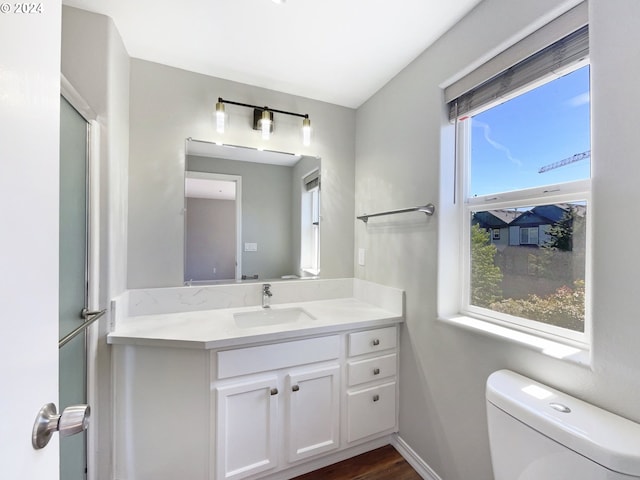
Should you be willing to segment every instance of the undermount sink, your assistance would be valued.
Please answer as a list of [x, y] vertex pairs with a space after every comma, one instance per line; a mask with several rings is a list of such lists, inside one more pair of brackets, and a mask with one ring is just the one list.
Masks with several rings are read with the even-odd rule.
[[233, 315], [235, 320], [236, 326], [240, 328], [246, 328], [264, 326], [268, 326], [306, 321], [311, 320], [315, 320], [315, 318], [303, 309], [296, 307], [291, 308], [265, 308], [258, 311], [240, 312]]

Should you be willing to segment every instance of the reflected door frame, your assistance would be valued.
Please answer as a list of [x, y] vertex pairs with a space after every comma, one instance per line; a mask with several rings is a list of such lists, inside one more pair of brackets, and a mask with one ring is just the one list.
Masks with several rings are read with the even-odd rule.
[[[91, 311], [100, 310], [99, 299], [100, 287], [99, 283], [100, 273], [100, 172], [100, 125], [97, 120], [97, 116], [91, 107], [67, 79], [61, 73], [61, 85], [60, 94], [89, 124], [87, 176], [87, 211], [88, 215], [87, 228], [87, 308]], [[99, 411], [98, 398], [97, 354], [99, 331], [98, 321], [86, 329], [87, 360], [86, 367], [87, 402], [95, 413]], [[97, 415], [95, 415], [86, 433], [87, 437], [87, 480], [98, 480], [96, 451], [98, 451], [98, 432]]]
[[[235, 220], [236, 226], [235, 251], [235, 280], [242, 280], [242, 176], [237, 175], [191, 171], [185, 170], [185, 186], [187, 178], [192, 178], [208, 180], [216, 180], [236, 183], [235, 206]], [[184, 230], [185, 234], [183, 266], [183, 280], [186, 282], [185, 274], [187, 262], [187, 244], [186, 240], [187, 224], [187, 217], [185, 214], [184, 219]], [[187, 201], [187, 196], [185, 193], [184, 198], [184, 210], [186, 213]]]

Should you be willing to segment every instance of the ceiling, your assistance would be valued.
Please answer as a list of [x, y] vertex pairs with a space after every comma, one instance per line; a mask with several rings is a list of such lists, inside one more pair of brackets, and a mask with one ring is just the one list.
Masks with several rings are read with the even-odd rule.
[[63, 0], [64, 4], [107, 15], [114, 20], [130, 56], [204, 74], [353, 108], [358, 107], [482, 0], [288, 0], [280, 5], [268, 0], [107, 0]]

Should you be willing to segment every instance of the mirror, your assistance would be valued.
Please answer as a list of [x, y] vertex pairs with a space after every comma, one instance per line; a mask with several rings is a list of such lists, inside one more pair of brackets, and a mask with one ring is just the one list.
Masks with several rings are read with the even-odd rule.
[[186, 284], [200, 283], [204, 284], [234, 282], [245, 280], [264, 281], [272, 279], [318, 277], [320, 272], [320, 181], [321, 163], [320, 158], [187, 139], [186, 145], [185, 178], [185, 241], [184, 280]]

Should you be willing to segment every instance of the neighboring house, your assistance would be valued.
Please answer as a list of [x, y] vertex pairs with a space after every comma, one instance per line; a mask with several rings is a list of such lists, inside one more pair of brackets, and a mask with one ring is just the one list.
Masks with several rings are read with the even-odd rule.
[[[524, 298], [531, 290], [532, 286], [530, 278], [534, 275], [540, 281], [533, 286], [536, 294], [543, 296], [551, 294], [564, 285], [571, 285], [576, 278], [584, 279], [584, 263], [585, 247], [584, 222], [575, 222], [585, 218], [586, 206], [573, 204], [553, 204], [532, 207], [527, 209], [500, 209], [474, 212], [471, 225], [477, 225], [488, 232], [490, 241], [497, 249], [494, 261], [503, 274], [502, 287], [503, 295], [508, 298]], [[550, 251], [538, 248], [544, 245], [553, 243], [554, 238], [550, 233], [553, 225], [559, 225], [572, 208], [574, 215], [570, 225], [572, 233], [566, 248], [553, 249], [553, 258], [549, 258]]]
[[554, 204], [537, 206], [525, 211], [509, 209], [501, 209], [477, 212], [473, 214], [472, 225], [476, 224], [490, 233], [491, 243], [497, 246], [541, 246], [550, 241], [551, 237], [548, 232], [552, 226], [560, 221], [567, 212], [573, 207], [575, 214], [580, 217], [584, 217], [587, 209], [582, 205]]
[[472, 225], [478, 224], [482, 228], [486, 230], [490, 235], [490, 239], [491, 243], [497, 246], [505, 246], [509, 245], [509, 224], [515, 219], [523, 213], [519, 211], [510, 209], [499, 209], [487, 211], [475, 212], [472, 219]]

